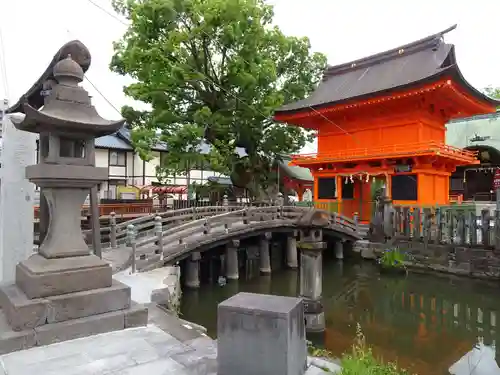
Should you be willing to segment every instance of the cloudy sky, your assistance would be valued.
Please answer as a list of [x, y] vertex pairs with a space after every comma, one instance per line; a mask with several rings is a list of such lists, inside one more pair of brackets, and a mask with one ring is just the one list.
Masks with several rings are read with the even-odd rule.
[[[269, 0], [275, 7], [275, 23], [288, 35], [309, 36], [313, 49], [326, 54], [330, 64], [338, 64], [405, 44], [445, 29], [454, 24], [458, 24], [458, 28], [446, 36], [446, 40], [455, 44], [460, 68], [468, 81], [477, 88], [481, 89], [489, 85], [500, 87], [500, 49], [497, 42], [500, 1], [490, 0], [461, 1], [453, 0], [430, 0], [410, 1], [382, 0]], [[112, 42], [119, 39], [126, 28], [126, 21], [111, 17], [87, 0], [0, 0], [0, 25], [3, 44], [0, 61], [5, 62], [6, 81], [0, 73], [0, 98], [5, 97], [14, 103], [40, 75], [61, 45], [72, 39], [79, 39], [88, 46], [92, 55], [92, 64], [87, 76], [102, 94], [98, 93], [88, 82], [83, 83], [93, 97], [94, 103], [102, 116], [112, 119], [121, 117], [117, 111], [123, 104], [134, 104], [122, 94], [122, 87], [131, 81], [108, 71], [108, 65], [112, 55]], [[112, 14], [110, 0], [91, 0]], [[315, 147], [309, 146], [307, 152]]]

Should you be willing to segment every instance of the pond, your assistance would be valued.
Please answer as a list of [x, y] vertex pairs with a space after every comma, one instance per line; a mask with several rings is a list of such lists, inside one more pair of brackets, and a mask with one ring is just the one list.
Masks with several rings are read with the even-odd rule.
[[[500, 286], [472, 280], [430, 275], [409, 274], [406, 278], [380, 274], [375, 264], [368, 262], [325, 260], [323, 275], [323, 298], [327, 329], [323, 334], [309, 338], [318, 345], [322, 345], [338, 356], [349, 350], [354, 339], [357, 323], [359, 323], [368, 343], [376, 355], [386, 360], [396, 360], [402, 366], [417, 374], [436, 375], [448, 374], [449, 367], [474, 348], [480, 336], [485, 345], [495, 347], [498, 335], [496, 321], [500, 306]], [[270, 276], [262, 276], [230, 282], [222, 287], [216, 284], [205, 284], [198, 290], [184, 290], [182, 305], [182, 318], [206, 326], [209, 336], [216, 338], [217, 304], [241, 291], [292, 296], [298, 295], [298, 271], [282, 269], [276, 271]]]

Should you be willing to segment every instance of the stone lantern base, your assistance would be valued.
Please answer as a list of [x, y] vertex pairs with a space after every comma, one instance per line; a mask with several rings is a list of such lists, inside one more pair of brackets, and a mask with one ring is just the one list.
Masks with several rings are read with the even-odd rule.
[[48, 344], [147, 324], [147, 308], [132, 302], [130, 287], [112, 279], [112, 270], [110, 265], [94, 255], [48, 259], [36, 253], [26, 260], [19, 263], [16, 269], [16, 284], [0, 287], [0, 303], [3, 313], [0, 317], [0, 354], [36, 346]]

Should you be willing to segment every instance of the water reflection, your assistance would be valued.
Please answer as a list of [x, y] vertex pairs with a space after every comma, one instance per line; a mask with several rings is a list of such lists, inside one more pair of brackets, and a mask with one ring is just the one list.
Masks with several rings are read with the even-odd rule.
[[[415, 373], [441, 375], [450, 372], [457, 375], [465, 374], [464, 363], [473, 363], [475, 358], [482, 358], [474, 373], [481, 375], [500, 375], [495, 359], [497, 337], [496, 318], [500, 305], [498, 287], [465, 279], [456, 279], [411, 274], [406, 278], [380, 275], [372, 263], [351, 263], [330, 261], [325, 263], [323, 275], [323, 297], [327, 329], [318, 342], [339, 356], [349, 350], [354, 338], [356, 323], [360, 324], [368, 342], [373, 348], [375, 354], [387, 360], [396, 360], [399, 364]], [[268, 276], [230, 282], [225, 286], [205, 285], [198, 291], [185, 291], [182, 309], [185, 319], [204, 325], [212, 336], [216, 336], [216, 305], [232, 295], [242, 291], [283, 295], [296, 295], [298, 291], [298, 272], [291, 270], [282, 270]], [[477, 344], [477, 337], [483, 337], [481, 343]], [[467, 353], [474, 357], [461, 358]], [[488, 372], [477, 372], [484, 367]]]

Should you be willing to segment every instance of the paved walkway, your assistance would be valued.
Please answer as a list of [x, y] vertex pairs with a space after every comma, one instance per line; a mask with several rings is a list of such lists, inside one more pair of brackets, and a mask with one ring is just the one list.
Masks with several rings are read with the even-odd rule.
[[0, 356], [0, 375], [116, 375], [164, 375], [168, 374], [183, 375], [216, 375], [216, 346], [214, 341], [191, 326], [151, 304], [149, 308], [149, 326], [102, 334], [30, 349]]
[[165, 374], [186, 375], [195, 374], [216, 375], [216, 350], [212, 340], [205, 338], [200, 338], [188, 341], [184, 343], [154, 325], [98, 335], [94, 336], [8, 354], [0, 357], [1, 368], [0, 373], [7, 375], [102, 375], [106, 374], [119, 375], [155, 375]]
[[102, 259], [109, 263], [113, 269], [113, 273], [116, 273], [125, 269], [130, 266], [130, 263], [132, 251], [129, 247], [122, 246], [117, 248], [106, 248], [102, 250]]

